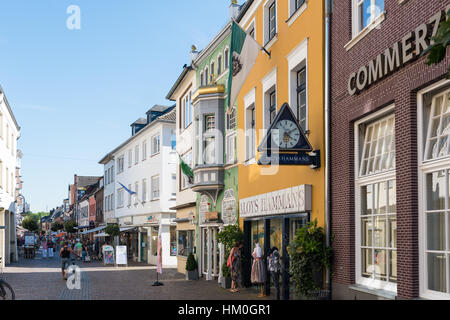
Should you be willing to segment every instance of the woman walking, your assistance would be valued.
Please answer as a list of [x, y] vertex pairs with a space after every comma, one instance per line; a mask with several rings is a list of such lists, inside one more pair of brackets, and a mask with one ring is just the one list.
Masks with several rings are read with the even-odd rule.
[[266, 280], [265, 261], [263, 261], [263, 257], [262, 248], [261, 248], [259, 243], [255, 241], [255, 248], [252, 254], [252, 256], [254, 260], [252, 265], [251, 278], [251, 282], [253, 283], [261, 286], [261, 293], [259, 297], [265, 297], [263, 290], [263, 284], [264, 284]]
[[240, 242], [236, 242], [230, 253], [228, 260], [227, 265], [231, 269], [231, 273], [232, 283], [230, 291], [231, 292], [236, 293], [234, 292], [239, 292], [238, 288], [238, 284], [240, 280], [241, 266], [241, 251], [242, 243]]

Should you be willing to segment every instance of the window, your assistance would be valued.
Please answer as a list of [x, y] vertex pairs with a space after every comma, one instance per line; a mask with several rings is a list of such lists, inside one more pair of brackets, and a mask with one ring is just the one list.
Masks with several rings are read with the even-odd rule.
[[227, 49], [229, 48], [225, 49], [224, 54], [224, 68], [225, 70], [229, 68], [229, 58], [230, 60], [229, 53], [229, 49]]
[[450, 154], [450, 143], [449, 139], [450, 131], [450, 91], [446, 91], [433, 97], [429, 112], [429, 116], [425, 154], [424, 159], [427, 160], [436, 159], [446, 157]]
[[155, 176], [151, 178], [151, 183], [152, 191], [151, 189], [152, 196], [152, 200], [156, 200], [159, 199], [160, 193], [159, 176]]
[[6, 176], [5, 174], [6, 179], [5, 183], [6, 187], [6, 192], [9, 193], [9, 185], [8, 180], [9, 174], [9, 170], [10, 169], [6, 168]]
[[[188, 177], [182, 173], [181, 166], [180, 167], [180, 189], [181, 191], [187, 189], [190, 185]], [[190, 167], [192, 168], [192, 150], [191, 150], [182, 157], [183, 161]]]
[[270, 124], [272, 124], [276, 116], [277, 111], [276, 102], [276, 92], [274, 89], [269, 95], [269, 104], [270, 102], [269, 109], [269, 118]]
[[118, 189], [117, 194], [117, 199], [118, 201], [117, 208], [120, 208], [124, 206], [124, 189]]
[[176, 134], [174, 130], [172, 130], [171, 133], [171, 148], [172, 150], [176, 150]]
[[0, 188], [3, 188], [3, 163], [4, 162], [0, 161]]
[[204, 85], [207, 86], [209, 82], [209, 73], [208, 68], [207, 66], [204, 72], [205, 76], [205, 80]]
[[208, 115], [206, 116], [205, 117], [205, 121], [204, 144], [204, 158], [205, 164], [214, 164], [215, 162], [215, 155], [216, 151], [215, 142], [215, 116], [213, 115]]
[[138, 203], [139, 187], [139, 182], [135, 182], [135, 189], [134, 191], [136, 192], [135, 197], [135, 205], [139, 204]]
[[142, 184], [142, 201], [145, 203], [147, 200], [147, 179], [143, 179]]
[[147, 158], [147, 140], [144, 140], [142, 146], [142, 159], [144, 162]]
[[177, 256], [177, 239], [176, 234], [177, 234], [175, 226], [170, 226], [170, 256]]
[[131, 167], [132, 165], [132, 149], [129, 149], [128, 154], [128, 167]]
[[227, 113], [227, 130], [232, 130], [236, 128], [236, 108], [232, 106], [231, 111], [228, 115]]
[[266, 5], [264, 7], [264, 43], [267, 44], [273, 39], [274, 39], [277, 33], [277, 22], [276, 13], [277, 15], [276, 8], [276, 0], [271, 0], [273, 1], [268, 1]]
[[419, 205], [421, 218], [420, 239], [422, 245], [421, 258], [421, 294], [432, 299], [448, 299], [450, 295], [450, 164], [449, 160], [450, 110], [450, 90], [449, 86], [432, 90], [428, 89], [421, 97], [421, 110], [423, 121], [419, 122], [424, 127], [418, 133], [422, 135], [420, 143], [423, 147], [423, 158], [421, 168], [419, 196]]
[[3, 115], [0, 111], [0, 138], [3, 138]]
[[361, 158], [360, 175], [361, 177], [396, 168], [395, 167], [395, 137], [394, 133], [395, 123], [394, 116], [391, 116], [374, 123], [367, 125], [363, 151]]
[[14, 155], [14, 144], [15, 146], [14, 140], [15, 142], [14, 138], [14, 134], [11, 134], [11, 154]]
[[136, 166], [139, 162], [139, 145], [136, 145], [135, 150], [135, 164]]
[[153, 156], [160, 152], [160, 136], [158, 135], [152, 137], [152, 156]]
[[213, 83], [216, 78], [215, 70], [215, 66], [214, 62], [211, 63], [210, 74], [211, 72], [210, 78], [210, 82]]
[[114, 166], [113, 166], [109, 169], [111, 169], [111, 177], [110, 181], [113, 182], [114, 182]]
[[[131, 199], [132, 197], [130, 193], [128, 192], [127, 191], [128, 195], [128, 206], [131, 206]], [[130, 183], [128, 186], [128, 190], [130, 190], [131, 192], [132, 188], [132, 187]]]
[[356, 184], [357, 213], [356, 230], [357, 245], [356, 250], [357, 283], [377, 288], [396, 292], [397, 274], [397, 218], [396, 214], [397, 204], [396, 196], [397, 192], [395, 174], [395, 119], [393, 114], [382, 118], [373, 118], [357, 123], [355, 127], [358, 138], [356, 140], [359, 162]]
[[256, 154], [256, 124], [255, 105], [253, 104], [247, 109], [246, 138], [246, 160], [249, 160], [255, 158]]
[[231, 164], [235, 163], [236, 159], [236, 134], [234, 133], [230, 133], [232, 134], [227, 135], [226, 140], [226, 162], [227, 164]]
[[192, 95], [190, 91], [182, 98], [181, 102], [184, 110], [183, 111], [183, 118], [184, 116], [183, 122], [184, 128], [187, 128], [192, 122]]
[[302, 67], [297, 73], [297, 109], [295, 114], [301, 127], [305, 131], [307, 130], [306, 121], [307, 112], [306, 95], [306, 67]]
[[176, 174], [172, 174], [172, 193], [171, 191], [172, 198], [176, 197], [177, 185], [177, 179]]
[[179, 256], [187, 257], [190, 254], [195, 252], [193, 252], [195, 240], [194, 235], [194, 231], [178, 231], [178, 247], [177, 251]]
[[6, 124], [6, 139], [7, 147], [9, 150], [9, 126], [10, 125]]
[[123, 155], [119, 157], [117, 161], [118, 172], [117, 173], [119, 174], [123, 172], [124, 170], [124, 155]]
[[384, 12], [384, 0], [353, 0], [353, 31], [354, 29], [353, 35], [355, 36], [358, 34], [374, 21], [380, 14]]
[[202, 71], [200, 74], [200, 82], [201, 86], [204, 86], [205, 85], [204, 78], [204, 74]]
[[108, 185], [109, 184], [108, 180], [109, 174], [108, 175], [108, 170], [106, 170], [104, 174], [105, 176], [105, 184]]
[[221, 55], [219, 55], [217, 61], [217, 74], [218, 76], [222, 74], [222, 67], [223, 63], [222, 60], [223, 60]]

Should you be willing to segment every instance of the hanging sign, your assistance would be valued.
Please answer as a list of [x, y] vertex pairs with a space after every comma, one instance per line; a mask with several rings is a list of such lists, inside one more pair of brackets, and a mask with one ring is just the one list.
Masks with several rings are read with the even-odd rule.
[[280, 109], [272, 124], [269, 128], [258, 149], [262, 154], [258, 162], [259, 165], [309, 165], [313, 168], [320, 168], [320, 151], [318, 150], [313, 152], [313, 149], [301, 126], [300, 126], [289, 105], [285, 102]]

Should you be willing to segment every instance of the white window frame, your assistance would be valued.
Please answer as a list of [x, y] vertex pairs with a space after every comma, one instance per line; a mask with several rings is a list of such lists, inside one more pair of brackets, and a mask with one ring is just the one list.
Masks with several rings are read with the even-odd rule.
[[142, 181], [142, 201], [144, 204], [147, 200], [147, 180], [145, 177]]
[[306, 108], [305, 133], [309, 133], [309, 89], [308, 74], [309, 76], [308, 67], [308, 38], [305, 38], [302, 42], [287, 55], [289, 75], [289, 79], [288, 79], [290, 91], [289, 96], [289, 105], [294, 115], [297, 116], [297, 72], [304, 67], [306, 67]]
[[[224, 62], [224, 66], [223, 70], [224, 72], [229, 69], [230, 50], [229, 46], [226, 46], [224, 50], [223, 58]], [[227, 56], [227, 52], [228, 54], [228, 59]]]
[[[279, 30], [278, 21], [278, 7], [277, 0], [266, 0], [263, 7], [263, 40], [264, 46], [267, 50], [276, 42]], [[269, 29], [270, 27], [269, 16], [270, 18], [269, 11], [270, 8], [273, 3], [275, 3], [275, 34], [273, 38], [269, 39], [270, 35], [270, 31]]]
[[288, 13], [288, 20], [286, 21], [288, 24], [288, 26], [291, 26], [306, 9], [307, 8], [308, 0], [304, 0], [303, 4], [301, 4], [299, 8], [296, 8], [296, 1], [298, 0], [289, 0]]
[[124, 206], [124, 190], [125, 189], [121, 188], [117, 190], [117, 208], [123, 208]]
[[[353, 46], [368, 34], [372, 30], [379, 26], [383, 22], [385, 18], [385, 11], [383, 11], [377, 15], [376, 14], [374, 8], [371, 4], [371, 22], [369, 22], [367, 26], [362, 28], [362, 30], [359, 30], [359, 16], [358, 5], [362, 0], [352, 0], [351, 20], [352, 24], [352, 39], [343, 47], [347, 50], [350, 50]], [[375, 3], [376, 0], [371, 0], [371, 3]]]
[[[156, 175], [151, 177], [151, 200], [154, 201], [158, 200], [160, 199], [160, 195], [161, 185], [160, 176], [158, 175]], [[154, 187], [154, 180], [157, 179], [158, 179], [158, 187], [156, 190]], [[158, 194], [156, 197], [155, 193], [157, 190]]]
[[[427, 174], [434, 172], [443, 170], [447, 171], [450, 169], [449, 162], [450, 156], [429, 160], [425, 160], [425, 151], [426, 141], [429, 132], [425, 131], [424, 124], [428, 127], [429, 123], [424, 123], [425, 119], [424, 114], [424, 95], [439, 88], [450, 85], [450, 80], [442, 80], [418, 92], [417, 97], [417, 108], [418, 156], [418, 178], [419, 182], [418, 193], [419, 223], [419, 294], [421, 298], [441, 300], [450, 300], [450, 294], [434, 291], [428, 289], [428, 269], [426, 255], [427, 251], [427, 222], [425, 213], [427, 204], [426, 179]], [[447, 288], [450, 288], [450, 266], [447, 265], [446, 276], [447, 284]], [[450, 231], [446, 230], [446, 243], [449, 243]], [[446, 207], [449, 208], [450, 204], [446, 202]], [[446, 220], [450, 217], [446, 214]], [[450, 258], [447, 262], [450, 263]], [[448, 182], [446, 186], [448, 189]]]
[[[361, 274], [362, 271], [361, 252], [361, 188], [366, 185], [393, 180], [396, 180], [396, 168], [379, 173], [363, 177], [360, 177], [360, 155], [362, 154], [360, 151], [360, 135], [359, 128], [361, 124], [369, 122], [378, 118], [382, 118], [389, 115], [394, 112], [394, 105], [391, 105], [358, 121], [354, 125], [354, 129], [355, 163], [354, 167], [355, 187], [355, 213], [354, 217], [355, 221], [355, 273], [356, 283], [376, 290], [383, 290], [395, 293], [397, 293], [397, 284], [373, 279], [364, 278]], [[386, 266], [388, 269], [388, 263], [386, 258]], [[397, 253], [398, 251], [398, 241], [397, 243]]]
[[142, 143], [142, 161], [145, 161], [147, 158], [147, 140], [144, 140]]
[[134, 192], [136, 192], [136, 194], [134, 196], [135, 200], [134, 204], [136, 205], [140, 202], [138, 202], [139, 192], [139, 181], [136, 181], [135, 184], [135, 188]]
[[138, 143], [135, 147], [135, 164], [136, 166], [139, 162], [140, 157], [139, 156], [139, 145]]
[[[159, 133], [154, 135], [153, 135], [151, 139], [151, 155], [152, 157], [160, 153], [161, 146], [161, 142], [160, 135]], [[155, 150], [155, 146], [154, 142], [157, 137], [158, 141], [158, 145], [157, 143], [158, 148], [157, 149], [159, 150]]]
[[[224, 64], [223, 57], [222, 53], [219, 53], [217, 57], [217, 74], [216, 79], [217, 79], [223, 74], [224, 70]], [[220, 66], [220, 70], [219, 68]]]
[[[257, 129], [256, 123], [254, 132], [248, 132], [251, 131], [251, 122], [250, 114], [253, 107], [255, 110], [255, 123], [257, 118], [256, 109], [257, 111], [256, 104], [256, 88], [253, 88], [244, 98], [245, 113], [245, 117], [244, 121], [245, 125], [245, 165], [256, 163], [257, 143], [256, 127]], [[252, 133], [255, 144], [253, 154], [249, 154], [249, 147], [247, 144], [247, 137]]]
[[[130, 207], [132, 203], [132, 198], [131, 194], [127, 192], [128, 196], [128, 207]], [[128, 186], [128, 190], [132, 191], [132, 186], [130, 183]]]
[[133, 151], [134, 150], [130, 149], [128, 151], [128, 165], [129, 169], [131, 167], [133, 162], [132, 161], [133, 155]]
[[[236, 136], [236, 131], [231, 131], [226, 134], [226, 164], [234, 164], [236, 161], [236, 140], [237, 134]], [[231, 143], [232, 147], [229, 147]]]
[[[263, 129], [266, 133], [270, 126], [270, 94], [275, 91], [276, 98], [278, 101], [277, 78], [277, 67], [274, 67], [262, 80], [262, 85], [263, 91], [262, 89], [263, 94], [262, 99], [264, 108], [263, 109]], [[277, 110], [278, 113], [278, 105], [276, 102]]]

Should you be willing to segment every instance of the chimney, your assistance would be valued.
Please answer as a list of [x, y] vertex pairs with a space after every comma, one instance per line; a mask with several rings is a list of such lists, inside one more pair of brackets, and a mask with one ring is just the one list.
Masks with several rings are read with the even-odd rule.
[[197, 47], [194, 45], [192, 45], [191, 50], [191, 65], [193, 65], [193, 61], [198, 57], [199, 53], [197, 50]]
[[230, 11], [230, 18], [234, 20], [235, 19], [236, 19], [239, 14], [240, 9], [240, 5], [239, 5], [237, 0], [231, 0]]

